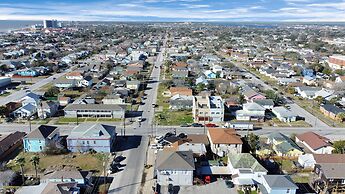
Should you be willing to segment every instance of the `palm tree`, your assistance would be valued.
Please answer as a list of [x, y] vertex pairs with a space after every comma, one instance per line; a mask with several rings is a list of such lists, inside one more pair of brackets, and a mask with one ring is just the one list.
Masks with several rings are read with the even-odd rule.
[[20, 170], [21, 170], [23, 185], [25, 181], [24, 172], [25, 158], [24, 157], [20, 157], [15, 160], [16, 164], [20, 166]]
[[38, 175], [36, 174], [38, 174], [37, 171], [37, 166], [38, 166], [40, 161], [40, 157], [37, 155], [36, 155], [32, 157], [30, 161], [35, 168], [35, 176], [37, 180]]

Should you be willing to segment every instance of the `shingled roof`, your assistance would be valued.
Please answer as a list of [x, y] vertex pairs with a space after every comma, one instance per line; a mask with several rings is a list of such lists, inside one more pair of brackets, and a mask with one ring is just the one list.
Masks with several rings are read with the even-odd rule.
[[167, 151], [166, 150], [158, 152], [156, 162], [156, 169], [159, 170], [195, 170], [195, 166], [194, 162], [193, 153], [192, 151]]

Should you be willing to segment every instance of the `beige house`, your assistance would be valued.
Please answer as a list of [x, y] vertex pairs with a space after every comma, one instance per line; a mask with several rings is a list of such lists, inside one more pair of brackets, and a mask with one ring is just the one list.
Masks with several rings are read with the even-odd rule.
[[235, 129], [215, 128], [208, 128], [207, 135], [209, 139], [211, 149], [213, 153], [221, 157], [228, 155], [230, 153], [241, 153], [242, 151], [242, 145], [243, 143], [241, 139], [241, 136], [236, 133]]

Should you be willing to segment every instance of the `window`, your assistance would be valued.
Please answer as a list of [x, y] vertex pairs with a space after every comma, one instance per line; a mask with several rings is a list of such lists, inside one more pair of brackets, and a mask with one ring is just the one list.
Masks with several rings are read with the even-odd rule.
[[96, 141], [94, 141], [94, 144], [96, 144]]
[[82, 144], [85, 144], [85, 141], [82, 141]]
[[290, 193], [290, 189], [287, 189], [287, 193]]
[[89, 144], [89, 141], [87, 141], [87, 144]]

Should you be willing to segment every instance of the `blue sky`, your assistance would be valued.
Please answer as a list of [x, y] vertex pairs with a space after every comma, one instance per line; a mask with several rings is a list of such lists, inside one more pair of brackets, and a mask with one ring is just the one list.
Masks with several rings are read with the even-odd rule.
[[100, 21], [231, 21], [279, 21], [316, 22], [345, 22], [345, 0], [251, 0], [102, 0], [57, 0], [53, 1], [47, 0], [0, 0], [0, 20], [33, 20], [54, 19], [63, 20]]

